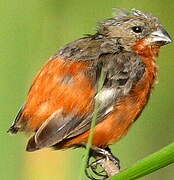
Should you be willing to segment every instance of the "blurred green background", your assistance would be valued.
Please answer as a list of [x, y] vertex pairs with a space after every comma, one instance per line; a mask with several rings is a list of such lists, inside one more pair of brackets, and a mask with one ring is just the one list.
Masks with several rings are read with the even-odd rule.
[[[0, 116], [0, 180], [77, 180], [84, 150], [79, 149], [73, 150], [61, 151], [43, 150], [38, 152], [30, 153], [25, 152], [26, 137], [22, 134], [15, 136], [11, 136], [5, 132], [13, 120], [18, 110], [24, 101], [28, 89], [33, 77], [37, 71], [48, 58], [55, 53], [58, 48], [71, 41], [83, 36], [83, 34], [94, 33], [96, 22], [111, 16], [113, 7], [135, 8], [150, 12], [159, 17], [161, 21], [173, 38], [174, 36], [174, 1], [170, 0], [160, 1], [162, 0], [144, 0], [140, 1], [136, 0], [90, 0], [86, 1], [80, 0], [32, 0], [28, 1], [20, 0], [0, 0], [0, 92], [0, 107], [1, 111]], [[126, 137], [112, 147], [113, 152], [121, 159], [122, 168], [128, 167], [138, 160], [172, 142], [174, 138], [174, 79], [174, 44], [162, 48], [158, 62], [160, 69], [159, 81], [152, 95], [149, 103], [142, 115], [132, 128]], [[174, 180], [174, 166], [170, 166], [140, 179], [145, 180]]]

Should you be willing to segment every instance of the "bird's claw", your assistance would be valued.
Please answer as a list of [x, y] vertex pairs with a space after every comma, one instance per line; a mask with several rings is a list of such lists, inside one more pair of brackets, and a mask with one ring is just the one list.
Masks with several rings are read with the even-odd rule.
[[[85, 171], [86, 175], [89, 179], [96, 180], [104, 180], [108, 178], [109, 176], [105, 170], [103, 166], [107, 161], [110, 161], [115, 164], [119, 171], [120, 168], [119, 161], [120, 163], [119, 159], [114, 156], [111, 152], [109, 148], [105, 149], [97, 148], [95, 148], [90, 151], [92, 152], [89, 157], [87, 166]], [[92, 157], [96, 159], [96, 160], [90, 163], [90, 160]], [[103, 170], [99, 171], [99, 168], [101, 169]]]
[[[89, 164], [88, 165], [85, 172], [88, 178], [90, 178], [92, 180], [105, 180], [107, 177], [108, 179], [108, 177], [105, 171], [104, 170], [103, 168], [102, 170], [98, 172], [97, 170], [100, 166], [101, 169], [102, 165], [102, 163], [106, 160], [102, 158], [103, 159], [99, 159]], [[98, 178], [96, 178], [91, 174], [93, 174]]]

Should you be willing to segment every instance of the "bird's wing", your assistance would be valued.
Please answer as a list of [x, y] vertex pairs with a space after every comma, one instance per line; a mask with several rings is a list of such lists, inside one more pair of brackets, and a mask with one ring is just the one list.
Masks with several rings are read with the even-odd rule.
[[[104, 120], [109, 114], [113, 112], [113, 105], [118, 105], [122, 97], [124, 97], [129, 94], [129, 93], [134, 87], [139, 80], [143, 77], [145, 70], [145, 66], [141, 59], [135, 54], [134, 53], [126, 52], [122, 52], [124, 53], [112, 54], [107, 54], [100, 57], [100, 61], [102, 62], [102, 67], [105, 74], [105, 78], [104, 82], [103, 87], [95, 96], [95, 100], [99, 101], [100, 106], [99, 107], [97, 120], [96, 122], [97, 124]], [[71, 138], [76, 136], [88, 130], [89, 130], [91, 123], [92, 115], [94, 114], [90, 113], [85, 119], [81, 120], [80, 124], [70, 132], [67, 138]], [[100, 64], [96, 65], [100, 67]]]

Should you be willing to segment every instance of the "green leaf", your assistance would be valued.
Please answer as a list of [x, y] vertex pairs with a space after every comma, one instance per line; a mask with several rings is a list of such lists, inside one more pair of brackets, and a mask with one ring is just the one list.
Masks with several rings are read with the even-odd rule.
[[136, 163], [129, 168], [110, 178], [109, 180], [132, 180], [137, 179], [153, 172], [156, 171], [161, 168], [165, 167], [173, 163], [174, 163], [174, 143], [171, 144], [165, 147], [159, 151], [151, 155]]

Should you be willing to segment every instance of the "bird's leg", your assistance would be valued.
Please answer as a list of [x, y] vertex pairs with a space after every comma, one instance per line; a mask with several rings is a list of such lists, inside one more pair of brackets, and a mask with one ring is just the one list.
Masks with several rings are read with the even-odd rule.
[[[87, 177], [94, 180], [97, 178], [93, 177], [95, 176], [96, 176], [101, 180], [103, 180], [114, 175], [114, 174], [118, 173], [120, 169], [119, 160], [119, 159], [114, 156], [111, 152], [111, 151], [108, 147], [104, 149], [102, 148], [94, 147], [92, 148], [91, 148], [89, 156], [88, 161], [87, 167], [85, 172], [86, 172]], [[92, 157], [96, 160], [90, 163], [90, 160]], [[97, 172], [99, 167], [101, 168], [102, 166], [102, 171]], [[89, 175], [89, 170], [91, 170], [94, 175], [94, 176], [93, 176], [90, 173]]]

